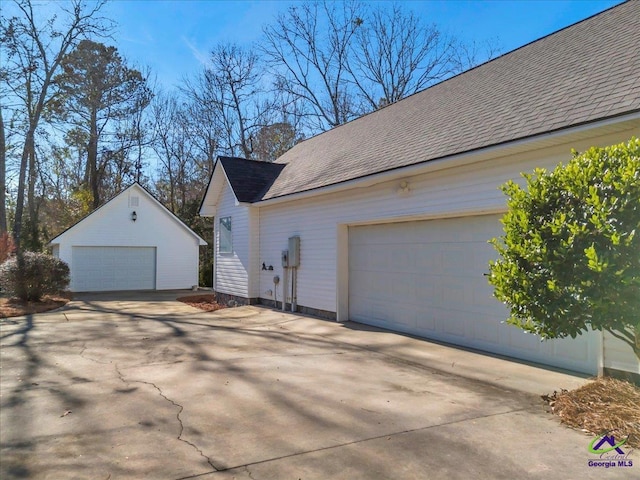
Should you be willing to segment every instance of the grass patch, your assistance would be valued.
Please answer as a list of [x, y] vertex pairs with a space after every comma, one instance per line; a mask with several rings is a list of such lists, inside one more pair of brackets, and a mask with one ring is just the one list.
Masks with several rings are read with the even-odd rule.
[[573, 391], [561, 390], [563, 391], [541, 396], [550, 406], [552, 412], [560, 417], [561, 422], [575, 428], [580, 429], [594, 436], [607, 434], [614, 435], [617, 439], [628, 438], [626, 444], [636, 448], [640, 448], [640, 388], [631, 383], [625, 381], [604, 377], [595, 380]]
[[45, 295], [40, 301], [34, 302], [25, 302], [19, 299], [13, 298], [0, 298], [0, 318], [5, 318], [21, 316], [32, 314], [45, 312], [59, 308], [65, 305], [70, 301], [72, 297], [71, 293], [65, 293], [56, 295]]
[[219, 310], [227, 307], [218, 303], [217, 303], [215, 294], [204, 294], [202, 295], [194, 295], [177, 298], [177, 300], [184, 303], [192, 306], [199, 309], [209, 312]]

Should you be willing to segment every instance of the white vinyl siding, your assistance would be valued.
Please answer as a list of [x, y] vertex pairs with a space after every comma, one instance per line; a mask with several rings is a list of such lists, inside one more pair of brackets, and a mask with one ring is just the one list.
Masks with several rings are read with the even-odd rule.
[[[483, 213], [504, 209], [504, 197], [497, 187], [501, 183], [516, 176], [504, 168], [510, 161], [497, 160], [464, 168], [444, 170], [408, 179], [410, 191], [407, 195], [398, 193], [399, 181], [390, 181], [369, 187], [260, 208], [260, 261], [273, 265], [281, 276], [280, 254], [287, 246], [288, 237], [299, 234], [302, 244], [300, 266], [298, 270], [298, 304], [335, 313], [337, 302], [336, 280], [338, 267], [336, 253], [338, 248], [337, 239], [338, 226], [406, 219], [454, 216], [470, 212]], [[261, 272], [261, 293], [273, 287], [273, 272]]]
[[75, 246], [72, 249], [72, 262], [75, 267], [71, 276], [71, 289], [78, 292], [97, 291], [138, 290], [155, 290], [156, 268], [156, 249], [152, 247], [97, 247]]
[[574, 339], [541, 342], [539, 338], [503, 323], [508, 315], [507, 309], [492, 296], [492, 288], [485, 277], [489, 260], [495, 257], [495, 252], [486, 239], [500, 235], [501, 227], [498, 214], [353, 227], [349, 229], [349, 319], [359, 322], [473, 348], [591, 374], [597, 373], [597, 349], [599, 345], [597, 334], [592, 332]]
[[[274, 266], [275, 272], [264, 271], [260, 272], [260, 295], [267, 299], [264, 292], [273, 288], [273, 274], [283, 275], [280, 260], [281, 251], [287, 248], [287, 238], [299, 234], [302, 244], [300, 266], [298, 270], [298, 305], [336, 312], [339, 296], [347, 294], [346, 289], [338, 290], [335, 282], [340, 276], [338, 272], [345, 268], [343, 258], [339, 264], [337, 254], [341, 247], [338, 243], [338, 229], [345, 225], [353, 225], [439, 218], [506, 212], [506, 199], [498, 187], [509, 179], [523, 183], [520, 172], [531, 171], [537, 167], [553, 168], [557, 163], [571, 159], [571, 148], [585, 149], [594, 144], [611, 144], [625, 137], [626, 133], [614, 136], [594, 138], [580, 142], [518, 155], [498, 158], [464, 166], [437, 170], [432, 172], [402, 179], [408, 182], [409, 193], [399, 192], [401, 180], [388, 181], [370, 186], [260, 207], [260, 258], [259, 262]], [[280, 285], [278, 291], [279, 299], [281, 294]]]
[[232, 252], [222, 253], [220, 249], [221, 234], [219, 221], [215, 223], [216, 229], [217, 254], [215, 265], [215, 291], [247, 298], [249, 292], [248, 288], [249, 246], [250, 239], [249, 230], [249, 207], [238, 205], [231, 189], [225, 184], [220, 200], [217, 212], [219, 218], [231, 217], [233, 240]]
[[259, 245], [260, 234], [259, 221], [259, 210], [255, 207], [248, 208], [248, 223], [249, 245], [248, 276], [249, 274], [249, 287], [248, 296], [251, 298], [258, 298], [260, 295], [260, 273], [261, 265]]

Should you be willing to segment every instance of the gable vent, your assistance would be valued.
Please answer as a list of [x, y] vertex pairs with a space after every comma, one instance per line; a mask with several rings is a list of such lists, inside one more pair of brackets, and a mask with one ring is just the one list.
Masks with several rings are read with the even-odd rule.
[[139, 197], [137, 196], [130, 196], [129, 199], [129, 207], [138, 207], [139, 205]]

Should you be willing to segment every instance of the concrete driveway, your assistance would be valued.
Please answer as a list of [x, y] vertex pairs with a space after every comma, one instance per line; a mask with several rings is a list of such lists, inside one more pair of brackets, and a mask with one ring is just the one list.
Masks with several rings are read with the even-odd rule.
[[240, 307], [207, 314], [175, 301], [178, 292], [81, 295], [61, 311], [1, 321], [0, 477], [40, 479], [296, 479], [551, 478], [631, 478], [640, 468], [589, 468], [588, 460], [598, 458], [586, 450], [592, 438], [564, 427], [545, 411], [538, 395], [585, 383], [585, 379], [448, 347], [355, 324], [342, 324], [255, 307]]

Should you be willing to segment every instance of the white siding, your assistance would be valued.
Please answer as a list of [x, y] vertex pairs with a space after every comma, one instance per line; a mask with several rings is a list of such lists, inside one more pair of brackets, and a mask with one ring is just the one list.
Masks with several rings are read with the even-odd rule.
[[[399, 192], [400, 180], [394, 180], [363, 188], [354, 188], [350, 190], [283, 203], [261, 206], [260, 211], [260, 262], [274, 265], [275, 272], [260, 272], [260, 297], [271, 299], [264, 292], [273, 288], [273, 274], [282, 275], [280, 251], [287, 248], [287, 238], [293, 235], [301, 236], [301, 262], [298, 271], [298, 305], [335, 312], [340, 295], [340, 304], [344, 305], [345, 288], [336, 289], [337, 281], [347, 266], [344, 257], [338, 266], [337, 251], [344, 251], [344, 245], [338, 245], [338, 229], [345, 225], [352, 225], [459, 216], [487, 213], [498, 213], [506, 210], [505, 197], [498, 187], [510, 178], [522, 183], [520, 172], [532, 170], [537, 167], [553, 168], [558, 162], [570, 160], [570, 148], [584, 149], [593, 144], [610, 144], [625, 139], [628, 132], [614, 137], [603, 137], [575, 144], [545, 149], [509, 157], [498, 158], [462, 167], [444, 169], [417, 176], [405, 178], [409, 185], [409, 193]], [[338, 311], [338, 317], [344, 319], [344, 312]], [[282, 294], [280, 284], [278, 298]]]
[[258, 298], [260, 295], [260, 276], [259, 274], [261, 266], [259, 251], [259, 240], [260, 236], [259, 223], [259, 210], [255, 207], [249, 207], [248, 212], [249, 257], [248, 267], [249, 281], [249, 287], [248, 296], [251, 298]]
[[[198, 284], [199, 241], [144, 192], [139, 187], [135, 186], [117, 197], [59, 237], [59, 257], [70, 265], [73, 286], [74, 273], [72, 251], [73, 246], [118, 247], [153, 247], [157, 248], [156, 280], [155, 284], [157, 289], [185, 289]], [[138, 206], [130, 206], [130, 197], [138, 197]], [[131, 221], [131, 213], [134, 209], [137, 214], [137, 222]]]
[[605, 331], [603, 337], [604, 361], [603, 366], [607, 368], [640, 374], [640, 362], [633, 352], [630, 346]]
[[[216, 263], [215, 282], [214, 289], [219, 292], [248, 298], [249, 294], [250, 241], [249, 222], [249, 207], [236, 205], [236, 198], [226, 183], [220, 198], [215, 221]], [[232, 235], [233, 249], [232, 253], [218, 253], [219, 239], [219, 219], [228, 216], [232, 217]]]

